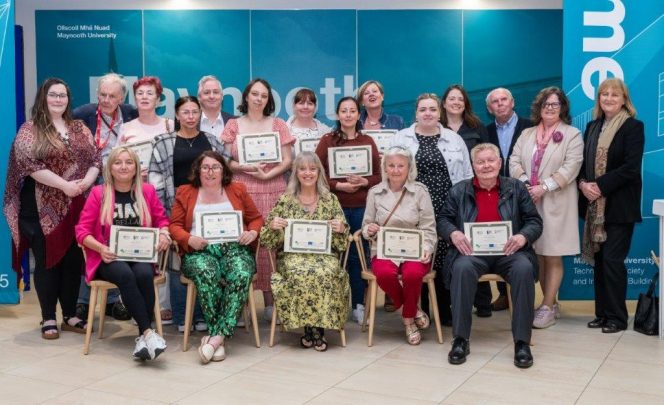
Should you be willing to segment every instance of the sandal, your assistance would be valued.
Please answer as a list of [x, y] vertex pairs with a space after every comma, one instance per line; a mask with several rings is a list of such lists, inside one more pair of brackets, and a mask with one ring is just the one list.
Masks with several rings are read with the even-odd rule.
[[163, 309], [160, 311], [160, 315], [162, 322], [163, 325], [169, 325], [173, 324], [172, 310], [170, 309]]
[[314, 344], [312, 336], [312, 328], [305, 325], [304, 329], [304, 333], [305, 334], [300, 337], [300, 345], [304, 348], [310, 348], [314, 346]]
[[427, 329], [430, 325], [430, 319], [427, 314], [420, 309], [418, 309], [418, 311], [414, 319], [414, 322], [417, 327], [421, 330]]
[[387, 295], [386, 294], [384, 304], [384, 308], [385, 312], [395, 312], [397, 309], [392, 299]]
[[315, 327], [316, 328], [312, 328], [312, 334], [313, 348], [319, 352], [323, 352], [327, 350], [328, 344], [323, 334], [323, 328], [319, 328]]
[[61, 325], [61, 329], [64, 331], [69, 331], [81, 334], [85, 334], [86, 332], [87, 322], [83, 320], [79, 320], [76, 324], [73, 325], [69, 324], [69, 320], [70, 320], [76, 317], [64, 317], [63, 321]]
[[419, 345], [421, 341], [421, 336], [420, 331], [416, 324], [414, 323], [410, 323], [412, 324], [405, 324], [405, 329], [407, 340], [407, 342], [411, 345]]
[[[43, 320], [40, 322], [41, 328], [41, 334], [43, 339], [50, 340], [58, 339], [59, 337], [59, 332], [57, 327], [57, 323], [55, 323], [51, 325], [44, 325], [45, 322], [51, 321], [55, 322], [55, 320]], [[50, 331], [55, 331], [55, 333], [47, 333]]]

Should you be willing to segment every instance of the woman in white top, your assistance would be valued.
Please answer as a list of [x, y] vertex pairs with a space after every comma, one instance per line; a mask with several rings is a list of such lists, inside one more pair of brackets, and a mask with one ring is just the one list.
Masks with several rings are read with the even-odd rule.
[[122, 125], [122, 133], [118, 145], [123, 145], [129, 143], [134, 143], [144, 141], [151, 140], [158, 135], [173, 131], [174, 125], [173, 120], [157, 116], [156, 109], [163, 91], [163, 87], [159, 78], [154, 76], [145, 76], [133, 83], [133, 89], [139, 117]]
[[295, 154], [301, 151], [315, 151], [318, 141], [323, 135], [332, 131], [332, 129], [315, 118], [317, 107], [317, 101], [315, 93], [311, 89], [305, 88], [301, 88], [295, 95], [293, 99], [293, 114], [287, 121], [287, 125], [292, 135], [296, 138], [295, 149]]

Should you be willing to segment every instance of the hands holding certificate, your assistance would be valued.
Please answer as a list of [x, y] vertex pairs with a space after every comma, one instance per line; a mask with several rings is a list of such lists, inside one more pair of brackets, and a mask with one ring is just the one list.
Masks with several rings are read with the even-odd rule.
[[[288, 220], [280, 217], [275, 217], [269, 224], [269, 228], [273, 230], [281, 230], [285, 229], [288, 225]], [[338, 219], [333, 219], [328, 221], [330, 225], [332, 232], [339, 233], [343, 233], [345, 230], [345, 226], [343, 222]]]
[[[195, 250], [202, 250], [206, 248], [209, 243], [207, 240], [199, 236], [191, 235], [188, 241], [188, 245]], [[240, 235], [238, 239], [238, 243], [242, 245], [249, 245], [257, 238], [258, 234], [255, 230], [251, 230], [247, 231], [245, 229]]]
[[[465, 255], [472, 255], [473, 252], [470, 241], [462, 231], [455, 231], [450, 234], [450, 239], [459, 252]], [[503, 249], [503, 253], [508, 256], [511, 255], [521, 249], [527, 242], [525, 237], [520, 234], [516, 234], [509, 237]]]
[[[379, 232], [380, 232], [381, 228], [378, 224], [374, 223], [369, 223], [371, 224], [366, 225], [366, 233], [370, 238], [374, 239]], [[432, 252], [426, 249], [422, 249], [422, 255], [419, 259], [420, 263], [426, 264], [430, 262], [432, 257]], [[381, 241], [379, 237], [379, 239], [379, 244]], [[418, 245], [422, 245], [419, 242]]]
[[336, 184], [336, 189], [342, 191], [349, 193], [353, 193], [362, 187], [367, 187], [369, 183], [368, 179], [364, 177], [352, 174], [346, 177], [346, 182], [341, 182]]

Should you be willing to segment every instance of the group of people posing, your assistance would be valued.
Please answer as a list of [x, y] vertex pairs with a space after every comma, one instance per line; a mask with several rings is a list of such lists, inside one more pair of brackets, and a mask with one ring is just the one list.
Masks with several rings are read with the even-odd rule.
[[[507, 289], [499, 282], [499, 295], [493, 303], [490, 284], [477, 282], [486, 273], [498, 273], [510, 286], [515, 366], [525, 368], [534, 364], [530, 346], [532, 328], [548, 328], [561, 316], [557, 295], [563, 275], [562, 256], [580, 254], [594, 268], [595, 318], [587, 326], [609, 334], [627, 328], [625, 260], [635, 224], [640, 221], [641, 165], [645, 134], [623, 81], [609, 78], [598, 87], [593, 117], [583, 135], [571, 125], [569, 102], [564, 92], [554, 86], [541, 90], [532, 103], [530, 118], [516, 116], [512, 94], [505, 88], [494, 89], [486, 96], [486, 107], [496, 120], [485, 127], [474, 113], [464, 87], [453, 84], [439, 97], [433, 93], [420, 94], [415, 103], [415, 123], [405, 128], [403, 118], [384, 112], [384, 88], [375, 80], [362, 84], [354, 97], [342, 97], [336, 105], [337, 123], [333, 129], [315, 119], [317, 100], [313, 90], [299, 89], [293, 100], [294, 115], [286, 121], [274, 117], [275, 105], [269, 82], [255, 78], [244, 88], [238, 118], [221, 111], [223, 92], [219, 79], [206, 75], [199, 81], [198, 97], [184, 96], [175, 101], [175, 121], [155, 114], [163, 89], [158, 77], [144, 77], [132, 84], [137, 108], [124, 104], [128, 87], [121, 76], [110, 73], [98, 80], [98, 102], [71, 109], [71, 91], [62, 79], [48, 78], [38, 89], [30, 120], [21, 126], [11, 150], [4, 209], [14, 242], [13, 267], [20, 272], [20, 258], [31, 248], [35, 258], [34, 281], [42, 312], [42, 338], [57, 339], [61, 330], [85, 333], [89, 281], [101, 278], [119, 286], [107, 309], [115, 316], [135, 319], [139, 333], [132, 356], [145, 360], [154, 359], [167, 348], [165, 340], [151, 327], [155, 300], [152, 264], [119, 260], [108, 244], [112, 225], [159, 228], [158, 250], [177, 250], [170, 262], [161, 318], [184, 330], [185, 290], [178, 273], [195, 282], [198, 299], [194, 313], [195, 329], [210, 332], [202, 338], [198, 352], [203, 363], [225, 359], [225, 343], [240, 321], [251, 283], [263, 293], [266, 320], [276, 312], [285, 329], [303, 328], [300, 346], [326, 351], [325, 329], [343, 329], [349, 315], [360, 324], [364, 321], [365, 282], [360, 275], [365, 261], [348, 235], [356, 235], [370, 253], [369, 265], [386, 296], [385, 311], [401, 313], [408, 344], [420, 344], [420, 331], [429, 327], [429, 306], [436, 305], [443, 324], [452, 326], [453, 339], [448, 361], [461, 365], [469, 354], [473, 305], [479, 318], [508, 307]], [[331, 230], [331, 254], [285, 252], [284, 230], [292, 219], [327, 221]], [[414, 261], [379, 259], [376, 240], [382, 227], [422, 230], [422, 256]], [[195, 219], [200, 212], [242, 211], [243, 231], [236, 241], [219, 244], [204, 239]], [[499, 255], [477, 254], [464, 231], [464, 224], [509, 220], [512, 232]], [[243, 134], [277, 133], [281, 158], [277, 163], [241, 164], [238, 145]], [[330, 147], [370, 147], [371, 174], [340, 177], [330, 174]], [[380, 150], [367, 130], [393, 130], [388, 146]], [[150, 140], [152, 148], [150, 162], [141, 162], [131, 144]], [[437, 302], [430, 303], [421, 279], [434, 270]], [[534, 309], [535, 283], [539, 280], [544, 295], [540, 306]], [[64, 317], [59, 329], [55, 319], [58, 300]], [[303, 141], [314, 141], [315, 149], [305, 150]], [[579, 235], [578, 216], [584, 220], [583, 234]], [[339, 259], [348, 248], [347, 264]]]

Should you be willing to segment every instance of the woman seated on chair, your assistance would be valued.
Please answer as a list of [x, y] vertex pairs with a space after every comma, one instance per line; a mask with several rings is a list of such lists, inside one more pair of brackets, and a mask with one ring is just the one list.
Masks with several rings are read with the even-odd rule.
[[119, 147], [112, 150], [103, 171], [104, 184], [93, 187], [80, 216], [79, 221], [75, 228], [77, 242], [83, 246], [86, 256], [86, 283], [96, 279], [107, 281], [117, 285], [127, 309], [138, 325], [139, 333], [133, 354], [136, 358], [144, 360], [154, 359], [166, 349], [166, 342], [150, 325], [155, 306], [154, 277], [154, 265], [149, 263], [119, 261], [108, 246], [112, 225], [160, 228], [159, 234], [158, 251], [164, 251], [169, 248], [171, 241], [168, 230], [168, 219], [153, 187], [149, 184], [143, 184], [140, 172], [140, 161], [136, 153], [125, 147]]
[[[381, 227], [390, 227], [420, 230], [424, 232], [424, 250], [420, 260], [398, 262], [378, 258], [376, 243], [372, 244], [371, 252], [372, 260], [372, 269], [378, 284], [393, 301], [396, 308], [402, 308], [401, 312], [408, 343], [415, 346], [421, 342], [420, 330], [428, 328], [430, 322], [428, 317], [418, 306], [422, 280], [429, 270], [436, 239], [435, 217], [429, 192], [423, 184], [415, 181], [417, 171], [412, 153], [408, 149], [400, 147], [392, 147], [383, 156], [381, 165], [383, 181], [369, 190], [361, 234], [366, 238], [375, 241]], [[401, 274], [401, 284], [397, 277]]]
[[[303, 347], [323, 351], [327, 350], [327, 342], [324, 336], [324, 329], [342, 329], [349, 313], [349, 290], [348, 273], [340, 266], [339, 255], [347, 249], [348, 229], [342, 209], [336, 196], [330, 192], [321, 162], [316, 154], [309, 152], [302, 152], [295, 158], [285, 194], [281, 196], [276, 205], [271, 211], [261, 232], [261, 244], [268, 248], [277, 250], [277, 270], [272, 274], [271, 285], [276, 302], [275, 306], [284, 327], [288, 329], [304, 327], [304, 334], [300, 339], [300, 343]], [[284, 231], [289, 219], [318, 220], [328, 221], [332, 230], [331, 254], [293, 253], [283, 251], [284, 239]]]
[[[170, 230], [182, 253], [182, 274], [194, 282], [210, 335], [203, 337], [198, 351], [202, 362], [206, 364], [211, 361], [222, 361], [225, 357], [224, 339], [232, 336], [238, 318], [247, 300], [252, 277], [256, 270], [255, 260], [249, 246], [257, 237], [263, 223], [263, 219], [248, 193], [244, 184], [231, 181], [232, 173], [221, 154], [215, 151], [206, 151], [194, 160], [189, 178], [190, 184], [180, 186], [177, 190], [172, 210]], [[212, 244], [202, 237], [195, 219], [197, 213], [241, 211], [244, 228], [237, 242], [229, 242]]]

